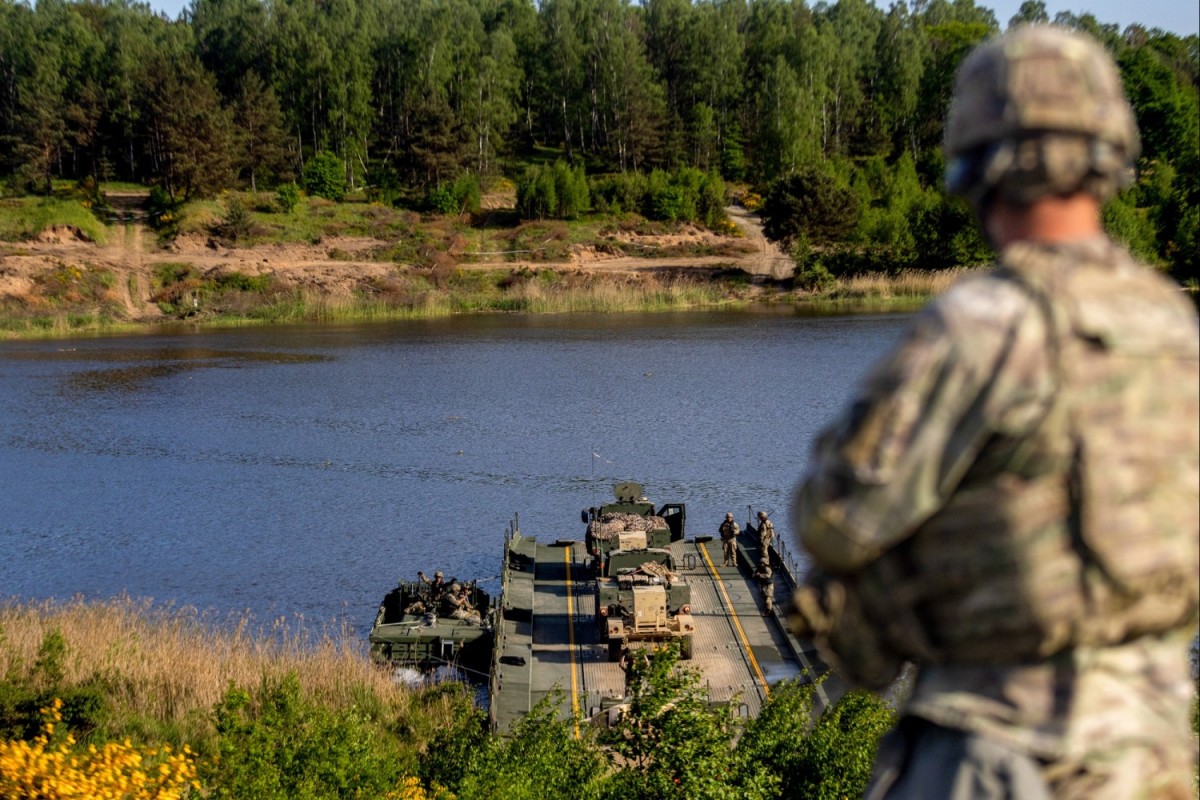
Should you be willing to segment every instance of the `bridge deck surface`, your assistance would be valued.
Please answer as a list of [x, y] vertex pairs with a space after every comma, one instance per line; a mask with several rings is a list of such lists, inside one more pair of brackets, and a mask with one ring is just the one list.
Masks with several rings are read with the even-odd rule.
[[[497, 631], [497, 659], [493, 666], [491, 708], [492, 725], [501, 732], [545, 697], [561, 691], [560, 715], [567, 719], [573, 712], [600, 722], [606, 709], [620, 702], [625, 694], [625, 674], [618, 664], [610, 661], [594, 620], [596, 587], [582, 542], [546, 544], [518, 535], [510, 554], [505, 591], [512, 592], [520, 606], [531, 605], [531, 609], [506, 610]], [[777, 611], [790, 587], [782, 575], [776, 579], [777, 614], [765, 615], [761, 590], [752, 579], [750, 565], [757, 556], [756, 545], [743, 543], [739, 567], [720, 567], [720, 542], [677, 541], [670, 545], [681, 572], [691, 588], [692, 612], [696, 625], [692, 659], [683, 663], [698, 672], [712, 702], [731, 702], [736, 713], [755, 717], [774, 683], [800, 675], [809, 659], [785, 629]]]

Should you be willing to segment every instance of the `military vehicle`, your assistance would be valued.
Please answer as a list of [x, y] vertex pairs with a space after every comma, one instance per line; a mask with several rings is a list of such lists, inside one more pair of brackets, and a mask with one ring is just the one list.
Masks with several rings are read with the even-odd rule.
[[[628, 675], [618, 662], [622, 648], [647, 640], [676, 638], [704, 678], [706, 696], [712, 704], [728, 704], [732, 713], [750, 719], [760, 712], [774, 683], [791, 678], [810, 680], [826, 671], [809, 640], [799, 641], [787, 628], [781, 615], [763, 615], [762, 592], [747, 570], [719, 570], [721, 548], [711, 535], [683, 539], [683, 505], [662, 508], [672, 542], [660, 547], [643, 544], [591, 541], [593, 548], [607, 557], [599, 560], [586, 544], [555, 529], [542, 540], [522, 533], [515, 517], [505, 533], [500, 599], [489, 687], [489, 721], [492, 731], [508, 733], [539, 703], [565, 695], [569, 701], [557, 704], [560, 719], [609, 725], [616, 709], [629, 700]], [[617, 502], [583, 512], [588, 523], [612, 512], [651, 516], [656, 511], [634, 483], [617, 492]], [[774, 555], [777, 597], [789, 598], [796, 585], [790, 560], [781, 548]], [[817, 705], [825, 709], [844, 689], [835, 674], [815, 687]], [[741, 563], [758, 563], [757, 545], [750, 537], [741, 537]]]
[[[494, 641], [495, 609], [491, 597], [473, 582], [463, 584], [472, 611], [459, 611], [460, 617], [451, 616], [454, 606], [431, 596], [429, 583], [401, 581], [398, 586], [387, 593], [380, 606], [368, 638], [371, 658], [376, 663], [414, 668], [427, 671], [446, 666], [462, 669], [471, 678], [486, 679]], [[447, 594], [456, 581], [447, 582]]]
[[680, 575], [669, 549], [641, 547], [634, 549], [610, 549], [603, 558], [601, 573], [596, 579], [596, 620], [601, 642], [607, 645], [609, 660], [618, 661], [623, 650], [632, 643], [678, 640], [683, 658], [692, 658], [695, 625], [692, 617], [690, 588]]
[[626, 480], [614, 486], [615, 502], [585, 509], [581, 514], [581, 519], [587, 526], [585, 537], [585, 549], [593, 559], [593, 569], [598, 572], [607, 553], [614, 549], [666, 548], [671, 542], [683, 540], [685, 533], [686, 511], [684, 504], [669, 503], [656, 510], [654, 504], [645, 497], [642, 484]]

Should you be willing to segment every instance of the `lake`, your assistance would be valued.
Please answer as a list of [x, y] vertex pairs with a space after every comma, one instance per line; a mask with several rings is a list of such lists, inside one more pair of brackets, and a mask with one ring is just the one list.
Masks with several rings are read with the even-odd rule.
[[222, 330], [178, 330], [123, 337], [0, 343], [0, 596], [26, 599], [131, 596], [224, 614], [250, 613], [257, 621], [345, 622], [366, 632], [381, 596], [400, 579], [441, 568], [449, 575], [496, 579], [505, 528], [516, 513], [523, 533], [544, 539], [583, 538], [580, 509], [607, 501], [617, 480], [641, 481], [651, 501], [686, 503], [689, 535], [714, 533], [726, 510], [745, 521], [748, 507], [770, 511], [780, 533], [788, 533], [788, 498], [805, 465], [812, 439], [840, 408], [870, 365], [896, 342], [909, 315], [805, 316], [784, 308], [767, 310], [609, 315], [473, 316], [432, 321]]

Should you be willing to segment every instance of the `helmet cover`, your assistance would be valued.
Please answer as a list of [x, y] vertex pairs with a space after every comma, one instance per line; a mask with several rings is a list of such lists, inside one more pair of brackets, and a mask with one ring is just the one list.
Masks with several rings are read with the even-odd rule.
[[1028, 203], [1040, 196], [1086, 190], [1104, 200], [1132, 179], [1131, 167], [1140, 150], [1136, 123], [1113, 60], [1098, 43], [1084, 35], [1050, 25], [1022, 25], [977, 47], [960, 65], [945, 129], [946, 185], [949, 192], [963, 195], [977, 205], [995, 188], [1015, 202]]

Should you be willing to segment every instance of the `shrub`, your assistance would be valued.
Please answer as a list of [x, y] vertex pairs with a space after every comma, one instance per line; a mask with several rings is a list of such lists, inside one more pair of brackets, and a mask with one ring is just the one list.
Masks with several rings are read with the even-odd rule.
[[527, 168], [517, 183], [517, 210], [522, 219], [546, 219], [552, 217], [558, 206], [558, 203], [553, 171], [541, 166], [535, 165]]
[[1147, 209], [1135, 207], [1125, 196], [1118, 195], [1104, 206], [1102, 213], [1103, 226], [1109, 235], [1126, 246], [1137, 258], [1152, 264], [1157, 264], [1160, 260], [1157, 253], [1157, 231]]
[[459, 209], [458, 213], [477, 213], [480, 209], [482, 201], [482, 192], [477, 175], [467, 173], [461, 176], [452, 185], [451, 190]]
[[356, 709], [336, 710], [323, 707], [302, 696], [297, 676], [293, 673], [277, 681], [265, 679], [254, 694], [235, 687], [229, 689], [215, 710], [219, 758], [204, 765], [205, 780], [213, 789], [210, 797], [252, 800], [285, 797], [303, 799], [382, 796], [404, 779], [404, 765], [382, 745], [386, 740], [368, 715]]
[[304, 167], [302, 180], [304, 188], [308, 194], [326, 198], [338, 203], [343, 199], [346, 189], [346, 178], [344, 165], [336, 155], [328, 151], [322, 151], [312, 156]]
[[466, 213], [476, 213], [481, 206], [482, 194], [477, 177], [471, 174], [464, 174], [449, 185], [442, 185], [430, 190], [426, 198], [425, 206], [435, 213], [443, 215], [456, 215]]
[[152, 748], [137, 747], [127, 742], [111, 742], [98, 746], [81, 747], [64, 723], [62, 699], [54, 698], [40, 713], [42, 720], [41, 731], [31, 740], [0, 741], [0, 797], [16, 800], [54, 800], [84, 797], [117, 797], [144, 800], [151, 798], [181, 798], [200, 788], [196, 778], [195, 756], [186, 745], [180, 753], [174, 753], [170, 747]]
[[301, 191], [299, 186], [294, 181], [280, 185], [276, 190], [276, 199], [279, 209], [286, 214], [291, 214], [298, 204], [301, 196]]
[[553, 166], [555, 196], [554, 217], [561, 219], [575, 219], [590, 208], [590, 200], [588, 187], [582, 164], [573, 168], [558, 160]]
[[717, 226], [720, 222], [726, 219], [725, 208], [727, 201], [727, 193], [724, 181], [717, 172], [713, 171], [704, 175], [699, 183], [698, 190], [697, 210], [700, 221], [710, 228]]
[[779, 179], [771, 188], [762, 208], [765, 236], [775, 241], [790, 243], [802, 236], [815, 245], [844, 239], [856, 226], [861, 215], [860, 199], [855, 192], [830, 173], [814, 168]]
[[458, 205], [449, 186], [441, 186], [430, 189], [426, 198], [425, 204], [428, 209], [436, 214], [449, 215], [458, 213]]
[[394, 206], [402, 194], [400, 179], [396, 172], [389, 164], [372, 164], [368, 169], [366, 175], [367, 186], [366, 193], [368, 200]]
[[500, 797], [513, 800], [584, 800], [596, 796], [597, 777], [603, 773], [604, 759], [589, 735], [579, 739], [573, 735], [574, 721], [561, 719], [557, 710], [563, 699], [561, 693], [552, 693], [541, 701], [503, 737], [493, 736], [483, 738], [468, 756], [466, 768], [459, 782], [452, 786], [460, 800], [489, 800]]
[[626, 172], [594, 178], [589, 185], [589, 194], [598, 209], [617, 213], [638, 211], [641, 207], [647, 186], [646, 176], [638, 172]]
[[729, 773], [732, 745], [737, 729], [726, 708], [710, 706], [697, 672], [680, 666], [678, 645], [672, 643], [657, 652], [633, 659], [630, 668], [629, 708], [614, 727], [605, 732], [600, 739], [613, 749], [627, 765], [604, 794], [605, 797], [708, 798], [715, 800], [763, 796], [745, 786], [735, 787]]
[[232, 197], [227, 201], [223, 222], [218, 226], [218, 231], [221, 237], [230, 242], [244, 241], [252, 236], [254, 229], [254, 224], [251, 212], [240, 198]]
[[815, 685], [792, 681], [777, 685], [757, 718], [748, 724], [737, 748], [737, 772], [745, 783], [756, 786], [764, 782], [778, 782], [778, 787], [772, 796], [788, 799], [835, 800], [846, 797], [861, 797], [869, 780], [879, 739], [895, 722], [894, 711], [878, 696], [859, 691], [847, 693], [830, 709], [818, 717], [814, 708]]

